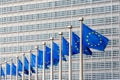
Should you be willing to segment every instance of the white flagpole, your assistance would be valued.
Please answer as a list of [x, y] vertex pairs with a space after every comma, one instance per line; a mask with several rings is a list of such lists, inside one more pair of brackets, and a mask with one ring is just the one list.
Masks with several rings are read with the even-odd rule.
[[46, 44], [47, 43], [43, 42], [43, 80], [47, 79], [45, 77], [45, 66], [46, 54], [46, 47], [45, 49]]
[[38, 80], [38, 51], [39, 47], [37, 46], [35, 47], [36, 51], [36, 71], [35, 80]]
[[29, 50], [29, 79], [27, 80], [31, 80], [31, 50]]
[[10, 80], [12, 80], [12, 62], [13, 62], [11, 58], [10, 65]]
[[82, 80], [83, 80], [83, 57], [82, 53], [83, 55], [82, 47], [83, 49], [82, 42], [82, 28], [83, 18], [81, 18], [83, 17], [79, 18], [80, 24], [80, 58], [79, 56], [80, 60], [80, 74], [79, 79]]
[[60, 38], [60, 45], [59, 52], [60, 50], [59, 55], [59, 80], [62, 80], [62, 37], [63, 33], [61, 32], [59, 32]]
[[52, 37], [50, 38], [51, 42], [51, 66], [50, 71], [51, 77], [50, 75], [50, 80], [53, 80], [53, 42], [54, 38]]
[[7, 80], [7, 65], [6, 67], [7, 63], [7, 60], [5, 63], [5, 80]]
[[69, 30], [69, 80], [72, 80], [72, 61], [71, 57], [72, 53], [72, 30], [71, 32], [72, 26], [68, 26]]
[[18, 56], [16, 56], [16, 80], [18, 80]]
[[22, 64], [23, 62], [22, 68], [22, 72], [23, 70], [22, 75], [22, 80], [24, 80], [24, 58], [25, 54], [23, 52], [22, 60], [23, 58]]

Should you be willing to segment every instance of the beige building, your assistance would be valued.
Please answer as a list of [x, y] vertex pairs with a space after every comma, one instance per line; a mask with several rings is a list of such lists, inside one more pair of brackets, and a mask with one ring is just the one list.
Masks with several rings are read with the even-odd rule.
[[[58, 43], [59, 36], [58, 33], [60, 31], [64, 32], [64, 36], [68, 39], [68, 31], [69, 31], [66, 27], [70, 25], [74, 26], [73, 27], [73, 31], [75, 31], [78, 35], [79, 33], [79, 24], [80, 26], [79, 20], [78, 22], [79, 17], [84, 17], [84, 23], [88, 25], [93, 29], [104, 35], [110, 39], [109, 44], [105, 50], [104, 52], [96, 51], [92, 50], [94, 55], [90, 56], [84, 55], [84, 80], [120, 80], [120, 0], [0, 0], [0, 62], [9, 61], [12, 57], [15, 63], [15, 60], [16, 55], [17, 55], [21, 57], [22, 53], [28, 53], [28, 50], [35, 50], [35, 46], [38, 45], [41, 50], [42, 48], [42, 41], [46, 41], [48, 46], [50, 46], [50, 43], [49, 38], [53, 36], [54, 37], [56, 42]], [[79, 80], [79, 54], [78, 54], [72, 57], [73, 70], [72, 79], [73, 80]], [[63, 80], [68, 80], [68, 61], [66, 62], [63, 61]], [[54, 80], [58, 80], [58, 66], [57, 66], [55, 67], [54, 68]], [[46, 80], [50, 80], [49, 69], [47, 69]], [[41, 74], [42, 72], [40, 68], [39, 71], [39, 78], [42, 79], [42, 75]], [[34, 79], [34, 75], [33, 73], [33, 77]]]

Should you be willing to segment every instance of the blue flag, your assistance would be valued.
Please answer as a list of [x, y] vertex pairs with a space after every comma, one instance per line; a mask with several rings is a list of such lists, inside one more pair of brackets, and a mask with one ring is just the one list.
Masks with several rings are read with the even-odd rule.
[[12, 62], [12, 75], [14, 75], [15, 77], [16, 73], [16, 67]]
[[[59, 63], [59, 55], [60, 53], [58, 43], [57, 45], [54, 41], [53, 43], [53, 56], [54, 60], [53, 58], [53, 64], [56, 65]], [[65, 61], [66, 61], [65, 55], [68, 55], [69, 51], [69, 44], [67, 40], [63, 37], [62, 38], [62, 60]]]
[[[76, 35], [73, 31], [72, 34], [72, 55], [80, 53], [80, 39], [78, 35]], [[92, 51], [86, 46], [83, 44], [83, 54], [90, 55], [92, 55]]]
[[[29, 71], [29, 63], [26, 57], [24, 57], [24, 69], [25, 71]], [[30, 66], [31, 72], [34, 73], [35, 73], [35, 69], [34, 71], [33, 67]]]
[[94, 30], [90, 29], [87, 25], [83, 24], [82, 25], [83, 30], [82, 28], [83, 40], [83, 44], [88, 47], [91, 48], [102, 51], [104, 51], [104, 49], [105, 49], [107, 45], [109, 40], [105, 37]]
[[[16, 67], [14, 63], [12, 63], [12, 75], [16, 76], [16, 71]], [[22, 75], [19, 73], [17, 73], [20, 77]]]
[[10, 64], [7, 63], [6, 66], [6, 74], [9, 75], [10, 75]]
[[51, 52], [51, 49], [50, 48], [46, 46], [46, 61], [45, 65], [48, 66], [50, 66]]
[[[6, 71], [7, 75], [10, 75], [10, 70], [11, 72], [10, 68], [11, 70], [10, 66], [11, 65], [7, 63], [6, 66]], [[12, 75], [16, 76], [16, 67], [12, 62]], [[20, 75], [22, 74], [18, 73], [19, 76], [22, 76]]]
[[69, 43], [63, 36], [62, 38], [62, 57], [65, 62], [66, 60], [65, 55], [67, 55], [68, 57], [69, 53]]
[[18, 59], [18, 72], [21, 72], [22, 70], [22, 63], [20, 59]]
[[29, 65], [28, 61], [26, 57], [24, 57], [24, 72], [27, 74], [29, 74]]
[[43, 57], [43, 52], [44, 51], [38, 50], [38, 66], [40, 69], [43, 63], [43, 59], [42, 61]]
[[2, 67], [0, 67], [0, 76], [5, 76], [5, 75], [4, 71]]
[[52, 47], [53, 45], [53, 65], [57, 66], [59, 62], [59, 47], [54, 41]]
[[80, 51], [80, 40], [79, 36], [77, 36], [73, 31], [72, 33], [72, 54], [75, 55], [73, 54], [78, 54]]
[[[22, 67], [23, 65], [20, 59], [18, 59], [18, 72], [22, 72]], [[27, 69], [26, 71], [24, 67], [24, 73], [28, 75], [29, 73], [29, 71]]]
[[[45, 59], [45, 68], [48, 69], [48, 67], [50, 64], [50, 55], [51, 49], [50, 48], [46, 46], [45, 51], [45, 56], [46, 54]], [[43, 62], [43, 51], [39, 50], [38, 53], [38, 67], [41, 68], [42, 68]]]
[[36, 55], [32, 54], [31, 55], [31, 60], [30, 58], [31, 62], [31, 67], [35, 67], [36, 65]]

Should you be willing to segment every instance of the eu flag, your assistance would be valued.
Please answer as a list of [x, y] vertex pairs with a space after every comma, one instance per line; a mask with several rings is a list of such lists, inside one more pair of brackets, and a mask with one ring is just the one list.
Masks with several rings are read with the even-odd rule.
[[[78, 35], [73, 32], [72, 33], [72, 55], [80, 53], [80, 39]], [[86, 46], [83, 44], [83, 54], [90, 55], [92, 55], [92, 51]]]
[[20, 59], [18, 59], [18, 71], [21, 72], [22, 70], [22, 63]]
[[51, 49], [50, 48], [46, 46], [46, 53], [45, 62], [46, 60], [45, 65], [48, 66], [50, 65], [51, 53]]
[[65, 62], [66, 60], [65, 55], [68, 56], [69, 54], [69, 43], [63, 36], [62, 39], [62, 57]]
[[82, 34], [83, 40], [83, 44], [88, 47], [91, 48], [102, 51], [104, 51], [104, 49], [105, 49], [107, 45], [109, 40], [105, 37], [94, 30], [90, 29], [88, 26], [83, 23], [82, 26], [83, 30], [82, 28], [82, 32], [83, 36]]
[[54, 41], [52, 47], [53, 45], [53, 54], [52, 52], [53, 56], [53, 65], [57, 66], [59, 62], [59, 47]]
[[[65, 55], [68, 55], [69, 51], [69, 44], [67, 40], [63, 37], [62, 38], [62, 60], [66, 61]], [[53, 44], [53, 54], [54, 60], [53, 58], [54, 62], [53, 61], [54, 65], [57, 65], [59, 61], [59, 57], [60, 51], [58, 44], [57, 45], [54, 41]]]
[[15, 77], [16, 73], [16, 67], [12, 62], [12, 75], [14, 75]]
[[14, 63], [12, 63], [12, 75], [16, 76], [16, 74], [18, 74], [20, 76], [22, 75], [19, 73], [16, 73], [16, 67]]
[[0, 67], [0, 76], [5, 76], [5, 75], [4, 71], [2, 67]]
[[[24, 70], [30, 71], [29, 70], [29, 63], [26, 57], [24, 57]], [[34, 71], [33, 67], [30, 66], [30, 68], [33, 74], [34, 72], [35, 74], [35, 69]]]
[[[23, 65], [20, 59], [18, 59], [18, 72], [22, 72], [22, 67]], [[29, 71], [24, 68], [24, 73], [28, 75], [29, 73]]]
[[31, 62], [31, 67], [35, 67], [36, 65], [36, 55], [32, 54], [31, 54], [30, 58]]
[[[48, 69], [48, 67], [50, 64], [50, 53], [51, 49], [50, 48], [46, 46], [45, 51], [45, 68]], [[43, 62], [43, 51], [39, 50], [38, 53], [38, 67], [41, 68], [42, 68]]]
[[6, 74], [9, 75], [10, 75], [10, 64], [7, 63], [6, 66]]
[[73, 31], [72, 33], [72, 55], [77, 54], [80, 52], [80, 40], [79, 36], [77, 36]]

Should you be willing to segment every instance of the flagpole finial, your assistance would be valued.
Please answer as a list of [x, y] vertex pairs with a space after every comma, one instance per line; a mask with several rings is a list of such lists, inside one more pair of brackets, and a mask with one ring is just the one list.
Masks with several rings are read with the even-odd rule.
[[62, 35], [63, 35], [63, 32], [60, 32], [57, 34]]
[[16, 59], [17, 58], [20, 56], [16, 55]]
[[41, 43], [44, 45], [46, 45], [46, 42]]
[[31, 53], [32, 50], [29, 50], [27, 51]]
[[23, 53], [23, 57], [25, 54], [26, 53]]
[[12, 57], [10, 60], [13, 61]]
[[54, 40], [54, 37], [50, 37], [50, 40]]
[[70, 29], [72, 29], [72, 24], [71, 26], [66, 26]]
[[79, 21], [83, 21], [84, 19], [85, 18], [81, 17], [80, 16]]
[[37, 44], [35, 47], [35, 49], [38, 49], [39, 48]]

